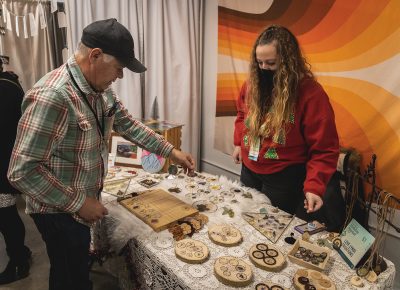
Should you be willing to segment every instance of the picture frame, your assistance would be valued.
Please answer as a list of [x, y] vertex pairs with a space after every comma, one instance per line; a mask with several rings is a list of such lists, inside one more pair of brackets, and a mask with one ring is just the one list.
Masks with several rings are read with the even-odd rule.
[[109, 152], [115, 155], [115, 160], [114, 165], [116, 166], [141, 167], [141, 163], [142, 149], [137, 145], [123, 138], [122, 136], [115, 132], [112, 132], [109, 143]]

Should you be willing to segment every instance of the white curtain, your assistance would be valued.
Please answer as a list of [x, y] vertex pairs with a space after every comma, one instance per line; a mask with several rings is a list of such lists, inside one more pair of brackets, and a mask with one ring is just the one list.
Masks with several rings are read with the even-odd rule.
[[[11, 30], [5, 29], [5, 34], [0, 36], [0, 54], [10, 56], [10, 64], [4, 69], [12, 71], [19, 76], [20, 82], [25, 92], [29, 89], [43, 76], [57, 66], [54, 45], [55, 32], [53, 24], [54, 20], [53, 16], [50, 11], [50, 2], [43, 1], [41, 2], [35, 2], [19, 0], [6, 0], [3, 7], [4, 9], [2, 17], [0, 17], [0, 26], [6, 27], [5, 18], [7, 13], [9, 13], [11, 22]], [[46, 23], [46, 27], [42, 30], [39, 20], [39, 12], [38, 5], [42, 5], [44, 16]], [[30, 27], [28, 13], [32, 13], [36, 22], [36, 27]], [[25, 18], [27, 29], [27, 37], [26, 39], [22, 23], [22, 18]], [[35, 33], [34, 37], [31, 34], [31, 28]], [[17, 34], [16, 25], [18, 25], [19, 36]]]
[[150, 118], [155, 97], [157, 97], [160, 119], [184, 124], [182, 138], [182, 149], [192, 154], [198, 162], [200, 155], [201, 82], [202, 66], [202, 33], [204, 6], [203, 0], [116, 0], [112, 1], [102, 0], [66, 0], [66, 10], [68, 25], [68, 41], [70, 55], [74, 51], [80, 39], [83, 28], [93, 21], [114, 17], [131, 31], [135, 44], [135, 55], [147, 67], [147, 71], [140, 75], [124, 69], [124, 79], [120, 80], [115, 86], [116, 91], [132, 115], [139, 118]]

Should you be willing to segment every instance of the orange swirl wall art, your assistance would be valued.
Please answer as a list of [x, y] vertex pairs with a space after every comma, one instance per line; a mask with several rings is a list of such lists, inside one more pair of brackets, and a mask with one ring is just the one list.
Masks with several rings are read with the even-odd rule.
[[372, 153], [377, 154], [377, 184], [400, 198], [400, 27], [399, 23], [400, 0], [326, 0], [322, 1], [312, 0], [306, 1], [284, 0], [262, 0], [242, 1], [220, 0], [218, 8], [218, 62], [216, 123], [215, 148], [229, 154], [233, 147], [231, 138], [226, 138], [217, 127], [224, 123], [225, 131], [233, 132], [233, 123], [236, 113], [235, 102], [242, 84], [247, 77], [249, 60], [252, 44], [261, 30], [270, 24], [274, 23], [286, 26], [297, 36], [304, 53], [319, 81], [328, 93], [332, 105], [335, 111], [337, 127], [342, 147], [355, 147], [363, 156], [363, 168], [369, 163]]

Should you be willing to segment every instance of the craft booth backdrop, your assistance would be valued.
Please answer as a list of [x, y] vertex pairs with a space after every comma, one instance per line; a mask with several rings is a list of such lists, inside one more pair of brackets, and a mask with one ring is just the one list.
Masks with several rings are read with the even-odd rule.
[[400, 85], [398, 73], [400, 69], [400, 28], [399, 23], [400, 1], [396, 0], [326, 0], [322, 1], [266, 0], [240, 1], [220, 0], [218, 8], [218, 58], [216, 114], [214, 148], [228, 154], [233, 153], [233, 126], [236, 113], [235, 103], [241, 86], [247, 77], [250, 54], [254, 42], [259, 33], [267, 26], [273, 23], [287, 26], [297, 37], [304, 53], [318, 79], [328, 94], [335, 113], [341, 147], [355, 147], [363, 156], [363, 169], [370, 161], [373, 153], [377, 154], [377, 185], [400, 197]]

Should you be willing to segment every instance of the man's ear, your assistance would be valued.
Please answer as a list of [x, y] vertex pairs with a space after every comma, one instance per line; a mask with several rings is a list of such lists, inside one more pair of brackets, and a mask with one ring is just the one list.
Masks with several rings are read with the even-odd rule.
[[94, 48], [90, 51], [89, 56], [89, 60], [91, 64], [94, 63], [101, 57], [103, 53], [101, 49], [99, 48]]

